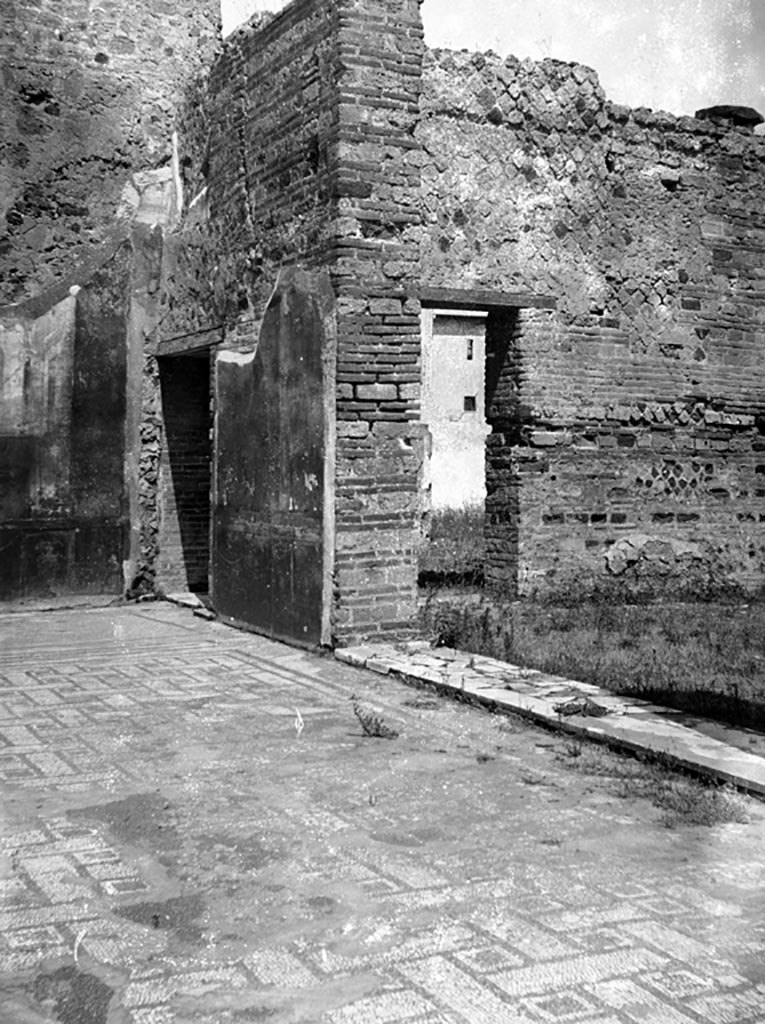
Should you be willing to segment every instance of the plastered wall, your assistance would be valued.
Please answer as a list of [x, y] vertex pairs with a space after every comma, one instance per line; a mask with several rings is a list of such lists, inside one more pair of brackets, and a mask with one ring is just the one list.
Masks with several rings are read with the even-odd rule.
[[69, 593], [120, 593], [123, 588], [123, 561], [129, 557], [129, 519], [125, 465], [128, 339], [128, 300], [129, 246], [122, 245], [86, 285], [42, 312], [22, 306], [0, 310], [0, 492], [0, 546], [0, 599], [50, 598]]
[[[181, 171], [172, 138], [177, 120], [193, 99], [192, 81], [208, 66], [218, 45], [218, 5], [204, 0], [95, 5], [84, 0], [7, 0], [0, 15], [0, 60], [3, 95], [0, 105], [0, 361], [3, 365], [0, 470], [5, 492], [0, 527], [7, 541], [3, 598], [46, 596], [75, 592], [141, 592], [153, 589], [157, 546], [156, 470], [163, 439], [156, 364], [149, 353], [155, 327], [162, 239], [156, 225], [172, 221], [182, 201]], [[26, 370], [16, 365], [23, 350]]]

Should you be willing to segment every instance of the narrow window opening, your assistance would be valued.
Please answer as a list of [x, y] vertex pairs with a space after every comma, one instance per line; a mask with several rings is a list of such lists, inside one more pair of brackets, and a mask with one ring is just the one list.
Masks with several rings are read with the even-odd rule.
[[472, 361], [474, 357], [474, 338], [468, 338], [466, 342], [466, 357], [468, 361]]
[[464, 411], [469, 412], [475, 412], [477, 409], [477, 403], [475, 395], [465, 395], [463, 401], [463, 407]]

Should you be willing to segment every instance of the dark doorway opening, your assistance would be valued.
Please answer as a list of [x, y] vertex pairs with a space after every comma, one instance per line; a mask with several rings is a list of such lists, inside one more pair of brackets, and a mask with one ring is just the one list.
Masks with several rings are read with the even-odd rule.
[[164, 443], [160, 461], [159, 498], [160, 511], [158, 581], [164, 593], [185, 592], [207, 594], [209, 586], [211, 455], [211, 381], [209, 348], [199, 352], [159, 358], [164, 433]]

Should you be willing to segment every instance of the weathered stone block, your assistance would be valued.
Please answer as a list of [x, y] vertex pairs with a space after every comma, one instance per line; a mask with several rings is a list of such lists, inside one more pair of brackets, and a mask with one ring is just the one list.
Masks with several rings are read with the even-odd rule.
[[395, 400], [398, 398], [398, 387], [394, 384], [387, 384], [375, 383], [373, 384], [365, 384], [356, 386], [355, 391], [357, 399], [374, 401]]

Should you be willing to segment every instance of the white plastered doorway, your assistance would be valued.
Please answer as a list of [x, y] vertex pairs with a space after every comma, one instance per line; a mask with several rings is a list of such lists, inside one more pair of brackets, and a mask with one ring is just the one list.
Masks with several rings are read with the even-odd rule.
[[485, 503], [485, 443], [489, 431], [485, 412], [486, 311], [424, 308], [421, 315], [422, 345], [422, 378], [421, 419], [431, 433], [430, 456], [424, 468], [423, 486], [429, 493], [429, 506], [432, 511], [481, 506]]

